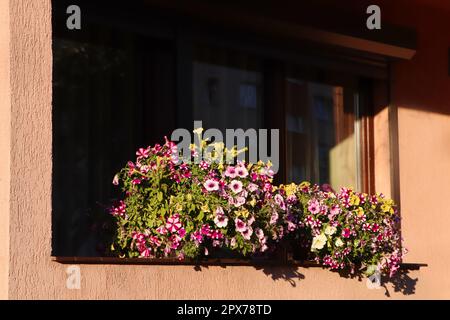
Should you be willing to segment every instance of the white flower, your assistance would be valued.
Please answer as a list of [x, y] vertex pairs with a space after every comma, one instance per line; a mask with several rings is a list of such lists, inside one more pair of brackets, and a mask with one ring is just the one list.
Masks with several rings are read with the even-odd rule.
[[344, 245], [343, 241], [339, 238], [337, 238], [335, 242], [336, 247], [340, 247]]
[[323, 248], [325, 245], [327, 241], [327, 238], [325, 234], [323, 233], [322, 233], [319, 235], [314, 237], [312, 242], [311, 251], [319, 250]]
[[217, 227], [222, 228], [226, 227], [228, 223], [228, 218], [224, 215], [216, 215], [216, 218], [215, 216], [214, 221], [217, 226]]
[[330, 226], [330, 225], [326, 227], [324, 233], [325, 231], [325, 234], [330, 236], [334, 234], [337, 230], [336, 227]]

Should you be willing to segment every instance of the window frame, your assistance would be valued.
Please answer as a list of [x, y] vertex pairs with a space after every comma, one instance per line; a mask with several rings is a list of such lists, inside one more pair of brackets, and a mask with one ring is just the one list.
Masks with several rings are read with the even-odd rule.
[[[264, 105], [263, 109], [266, 128], [272, 128], [274, 123], [280, 124], [279, 129], [284, 133], [280, 135], [280, 149], [284, 151], [280, 156], [281, 161], [286, 161], [286, 146], [287, 148], [285, 117], [285, 89], [282, 83], [286, 77], [286, 62], [319, 65], [328, 64], [334, 70], [340, 70], [345, 69], [349, 62], [345, 60], [346, 52], [342, 53], [335, 61], [326, 56], [316, 59], [311, 53], [323, 53], [327, 51], [322, 47], [308, 47], [306, 51], [298, 53], [293, 50], [273, 50], [270, 45], [250, 44], [242, 39], [235, 40], [220, 37], [224, 30], [212, 28], [205, 35], [205, 24], [201, 30], [194, 28], [188, 28], [182, 24], [177, 24], [174, 32], [163, 35], [162, 38], [173, 40], [175, 44], [176, 56], [175, 70], [176, 74], [176, 126], [190, 128], [193, 122], [192, 115], [192, 89], [185, 84], [192, 81], [192, 53], [193, 45], [197, 40], [214, 45], [219, 45], [236, 50], [259, 54], [263, 52], [266, 58], [264, 75], [269, 73], [270, 77], [264, 77], [264, 86], [274, 88], [271, 92], [264, 91]], [[361, 141], [360, 150], [361, 159], [362, 191], [371, 194], [374, 190], [375, 182], [373, 139], [373, 111], [368, 110], [358, 117]], [[370, 73], [374, 70], [378, 81], [386, 81], [386, 76], [383, 63], [379, 64], [374, 67], [369, 64], [362, 63], [360, 68], [354, 66], [352, 72], [362, 75]], [[286, 181], [286, 172], [284, 165], [279, 173], [281, 182]], [[355, 52], [348, 52], [348, 57], [353, 58]], [[245, 36], [251, 37], [251, 32]], [[343, 59], [341, 64], [338, 59]], [[331, 50], [330, 55], [335, 51]], [[280, 105], [283, 112], [280, 112]], [[369, 103], [371, 98], [367, 98]]]

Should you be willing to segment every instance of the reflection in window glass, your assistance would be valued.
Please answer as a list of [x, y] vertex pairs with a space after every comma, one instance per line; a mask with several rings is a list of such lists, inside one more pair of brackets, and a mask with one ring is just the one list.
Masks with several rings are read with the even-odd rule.
[[354, 110], [355, 106], [354, 96], [350, 93], [344, 99], [344, 88], [337, 86], [333, 86], [291, 79], [287, 79], [287, 92], [286, 116], [287, 142], [287, 180], [297, 182], [307, 180], [321, 184], [329, 184], [335, 188], [346, 186], [358, 187], [357, 157]]
[[203, 128], [217, 128], [224, 132], [226, 128], [233, 129], [241, 128], [245, 130], [251, 128], [257, 129], [261, 127], [262, 117], [262, 87], [263, 75], [256, 60], [241, 54], [199, 47], [193, 63], [193, 116], [195, 120], [203, 120]]

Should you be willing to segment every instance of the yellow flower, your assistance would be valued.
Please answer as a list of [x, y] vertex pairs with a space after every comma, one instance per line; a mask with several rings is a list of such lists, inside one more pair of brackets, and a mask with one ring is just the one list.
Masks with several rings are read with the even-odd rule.
[[300, 183], [299, 188], [302, 189], [302, 188], [309, 187], [311, 185], [310, 182], [306, 181], [304, 181]]
[[247, 218], [249, 215], [249, 211], [247, 209], [243, 208], [244, 209], [237, 210], [235, 213], [235, 214], [237, 217], [242, 216], [243, 218]]
[[179, 202], [176, 206], [176, 210], [178, 211], [182, 211], [183, 209], [183, 205], [180, 203]]
[[356, 195], [352, 195], [350, 199], [350, 205], [355, 206], [359, 205], [360, 203], [360, 198]]
[[249, 203], [253, 208], [255, 206], [257, 202], [255, 198], [253, 198]]
[[295, 183], [292, 183], [286, 186], [285, 187], [286, 194], [288, 197], [295, 194], [295, 193], [297, 189], [297, 187]]
[[381, 206], [381, 210], [385, 213], [388, 213], [393, 214], [394, 212], [393, 208], [388, 204], [386, 203]]
[[201, 208], [202, 211], [206, 213], [209, 212], [210, 212], [210, 210], [208, 204], [204, 204]]
[[364, 212], [363, 208], [359, 207], [356, 211], [358, 217], [362, 217], [363, 216], [365, 212]]

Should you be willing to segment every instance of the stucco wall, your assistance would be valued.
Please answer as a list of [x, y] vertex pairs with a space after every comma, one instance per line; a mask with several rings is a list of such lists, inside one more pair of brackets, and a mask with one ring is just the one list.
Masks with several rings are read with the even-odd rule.
[[0, 98], [0, 152], [1, 156], [0, 167], [0, 299], [7, 298], [8, 287], [9, 257], [9, 212], [10, 204], [9, 200], [10, 190], [10, 124], [11, 107], [10, 98], [10, 67], [9, 69], [10, 60], [9, 56], [10, 50], [9, 42], [10, 38], [9, 15], [8, 4], [6, 0], [0, 3]]
[[408, 260], [428, 262], [429, 266], [419, 280], [429, 297], [450, 299], [450, 234], [447, 229], [450, 224], [450, 209], [448, 203], [450, 196], [450, 84], [448, 51], [450, 47], [450, 3], [441, 1], [417, 1], [407, 4], [416, 6], [416, 10], [404, 10], [404, 6], [397, 6], [387, 13], [396, 17], [398, 23], [414, 27], [418, 33], [419, 40], [417, 53], [413, 60], [394, 64], [392, 80], [392, 99], [399, 109], [399, 141], [400, 181], [403, 224], [403, 234], [410, 250]]
[[[205, 298], [231, 299], [236, 298], [274, 299], [355, 298], [386, 299], [385, 290], [368, 290], [365, 283], [352, 279], [345, 279], [325, 270], [304, 268], [260, 270], [250, 267], [211, 267], [198, 270], [188, 266], [141, 266], [81, 265], [82, 282], [80, 291], [66, 289], [66, 266], [51, 261], [51, 77], [52, 68], [50, 0], [4, 0], [0, 6], [0, 152], [3, 156], [0, 165], [0, 229], [0, 297], [29, 299], [68, 298]], [[445, 31], [450, 27], [445, 13], [418, 11], [410, 21], [399, 7], [393, 9], [392, 17], [404, 19], [403, 23], [416, 27], [419, 32], [419, 52], [412, 61], [395, 63], [393, 71], [393, 102], [399, 105], [400, 167], [402, 211], [404, 219], [403, 232], [411, 252], [406, 261], [429, 263], [429, 267], [409, 274], [409, 284], [415, 284], [415, 295], [404, 295], [388, 286], [391, 298], [450, 298], [450, 282], [448, 273], [450, 234], [447, 230], [450, 215], [446, 201], [449, 197], [450, 159], [449, 79], [447, 73], [447, 51], [450, 41]], [[388, 188], [388, 137], [381, 132], [387, 132], [387, 111], [382, 111], [376, 117], [376, 160], [377, 188]], [[9, 264], [3, 263], [9, 247]], [[434, 13], [429, 19], [423, 15]], [[431, 30], [433, 37], [426, 36]], [[443, 28], [440, 34], [436, 28]], [[9, 233], [6, 229], [9, 220]]]

